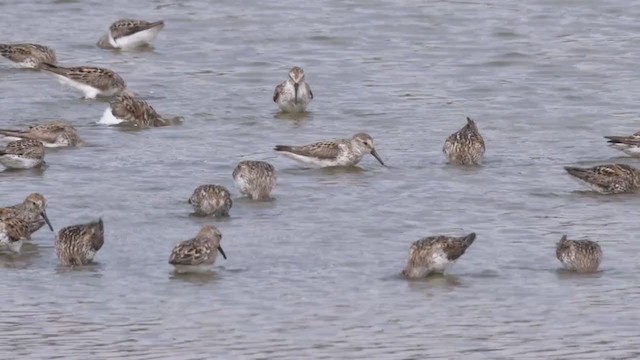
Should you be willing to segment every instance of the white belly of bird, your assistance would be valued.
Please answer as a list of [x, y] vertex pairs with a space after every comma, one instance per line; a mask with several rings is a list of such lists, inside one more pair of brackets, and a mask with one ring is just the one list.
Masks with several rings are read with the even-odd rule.
[[106, 108], [102, 116], [98, 122], [97, 121], [98, 124], [109, 125], [114, 125], [119, 124], [125, 122], [125, 121], [121, 119], [116, 117], [113, 115], [111, 107], [107, 107], [109, 108]]
[[95, 98], [97, 95], [102, 93], [102, 91], [96, 88], [86, 84], [75, 81], [61, 75], [54, 74], [60, 83], [66, 85], [70, 86], [83, 92], [85, 98], [90, 99]]
[[181, 273], [205, 273], [209, 272], [213, 270], [213, 264], [201, 264], [199, 265], [174, 265], [175, 269], [176, 272]]
[[309, 165], [320, 168], [325, 167], [342, 166], [349, 165], [344, 163], [344, 161], [340, 161], [340, 158], [329, 159], [325, 159], [313, 157], [304, 156], [288, 152], [281, 151], [281, 153], [290, 158], [304, 164]]
[[0, 248], [8, 249], [10, 251], [16, 253], [20, 253], [21, 248], [23, 243], [22, 239], [17, 241], [11, 242], [10, 242], [8, 237], [6, 233], [2, 232], [0, 234]]
[[31, 158], [28, 158], [17, 155], [7, 154], [0, 156], [0, 163], [7, 168], [14, 169], [30, 169], [35, 167], [41, 164], [43, 160]]
[[431, 258], [431, 272], [446, 273], [450, 269], [455, 262], [448, 259], [447, 254], [441, 251], [438, 251], [433, 254]]
[[109, 43], [114, 47], [119, 48], [123, 50], [133, 49], [145, 45], [150, 45], [154, 41], [158, 34], [162, 30], [163, 26], [156, 26], [156, 27], [138, 32], [131, 35], [122, 37], [115, 39], [109, 33]]
[[240, 192], [244, 195], [250, 195], [250, 185], [242, 175], [239, 175], [234, 178], [234, 181]]

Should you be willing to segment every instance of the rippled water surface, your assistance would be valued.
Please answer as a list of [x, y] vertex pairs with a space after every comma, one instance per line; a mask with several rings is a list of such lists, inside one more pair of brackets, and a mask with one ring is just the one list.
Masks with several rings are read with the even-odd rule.
[[[75, 125], [89, 145], [78, 149], [48, 151], [46, 171], [0, 172], [1, 205], [15, 204], [35, 190], [49, 198], [49, 216], [56, 229], [103, 216], [107, 238], [94, 266], [70, 270], [57, 265], [52, 233], [42, 228], [20, 257], [0, 256], [0, 359], [211, 359], [632, 359], [640, 357], [637, 215], [640, 198], [632, 196], [595, 196], [565, 175], [561, 166], [615, 161], [638, 164], [607, 147], [602, 135], [637, 132], [640, 9], [624, 1], [528, 2], [418, 1], [139, 1], [6, 1], [0, 2], [1, 41], [31, 41], [55, 47], [61, 65], [100, 65], [115, 70], [162, 114], [184, 116], [182, 126], [131, 132], [96, 124], [108, 104], [99, 100], [86, 101], [45, 73], [11, 69], [5, 61], [0, 69], [1, 127], [22, 126], [43, 120], [64, 119]], [[191, 217], [187, 199], [197, 184], [224, 184], [236, 194], [230, 219], [212, 221], [221, 229], [228, 260], [220, 259], [212, 276], [176, 276], [166, 260], [175, 243], [193, 236], [207, 220]], [[349, 136], [362, 130], [372, 135], [388, 169], [367, 156], [356, 170], [308, 170], [272, 152], [274, 143], [297, 144]], [[479, 236], [448, 276], [409, 282], [399, 277], [412, 241], [433, 234], [462, 234], [473, 231]], [[167, 21], [154, 50], [121, 53], [100, 49], [94, 45], [112, 21], [125, 17]], [[465, 115], [476, 119], [487, 143], [486, 164], [476, 170], [446, 166], [441, 151], [445, 137], [465, 124]], [[238, 197], [230, 176], [236, 162], [247, 159], [268, 160], [280, 171], [274, 202], [256, 203]], [[579, 277], [558, 271], [554, 243], [563, 235], [599, 240], [605, 254], [601, 273]], [[315, 96], [305, 117], [279, 117], [270, 96], [293, 64], [303, 66]]]

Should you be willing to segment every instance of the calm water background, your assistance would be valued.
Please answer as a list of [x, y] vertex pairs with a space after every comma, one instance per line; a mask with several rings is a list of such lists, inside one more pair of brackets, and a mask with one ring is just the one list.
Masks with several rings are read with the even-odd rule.
[[[625, 1], [529, 2], [377, 1], [177, 1], [5, 1], [0, 2], [1, 41], [33, 41], [56, 48], [60, 64], [105, 66], [116, 71], [162, 114], [184, 116], [183, 126], [132, 132], [96, 124], [108, 103], [85, 100], [44, 73], [12, 70], [4, 62], [0, 74], [1, 127], [21, 126], [44, 120], [64, 119], [76, 126], [89, 145], [80, 149], [48, 151], [46, 171], [4, 172], [0, 174], [1, 205], [19, 203], [29, 192], [40, 191], [49, 199], [49, 216], [56, 229], [103, 216], [107, 238], [94, 266], [71, 270], [58, 266], [51, 232], [40, 230], [19, 258], [0, 258], [0, 358], [130, 359], [323, 359], [558, 359], [640, 358], [637, 215], [638, 196], [593, 196], [562, 172], [563, 165], [619, 161], [639, 165], [607, 147], [602, 135], [632, 133], [638, 130], [637, 114], [640, 8]], [[175, 243], [193, 236], [207, 220], [191, 217], [187, 199], [198, 184], [213, 183], [233, 188], [231, 173], [238, 160], [260, 159], [272, 162], [280, 170], [275, 202], [258, 204], [236, 197], [230, 220], [218, 220], [228, 260], [219, 259], [213, 276], [176, 276], [166, 261]], [[271, 152], [274, 145], [347, 137], [362, 130], [370, 133], [389, 168], [385, 169], [369, 156], [358, 170], [307, 170]], [[447, 277], [411, 282], [399, 278], [411, 241], [432, 234], [461, 234], [477, 231], [477, 240]], [[153, 51], [122, 53], [99, 49], [94, 44], [113, 20], [124, 17], [167, 21]], [[487, 144], [486, 165], [472, 170], [447, 166], [440, 151], [445, 137], [465, 124], [465, 115], [476, 119]], [[601, 273], [584, 277], [559, 272], [554, 243], [566, 232], [571, 237], [599, 240], [605, 253]], [[271, 93], [293, 64], [303, 66], [315, 97], [305, 118], [278, 117]]]

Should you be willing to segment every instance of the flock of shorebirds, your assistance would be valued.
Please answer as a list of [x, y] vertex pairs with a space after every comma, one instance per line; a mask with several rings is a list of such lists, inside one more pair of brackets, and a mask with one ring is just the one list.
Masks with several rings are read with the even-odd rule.
[[[104, 114], [111, 124], [146, 128], [170, 125], [170, 121], [161, 116], [148, 104], [129, 90], [123, 78], [112, 70], [92, 66], [66, 67], [56, 65], [55, 50], [45, 46], [28, 43], [0, 44], [0, 55], [11, 61], [18, 67], [35, 69], [50, 73], [62, 83], [81, 91], [88, 100], [98, 96], [110, 98], [110, 106]], [[82, 143], [76, 129], [61, 120], [32, 126], [26, 129], [0, 129], [0, 134], [10, 141], [0, 153], [0, 163], [7, 169], [28, 169], [44, 165], [45, 147], [75, 147]], [[321, 142], [300, 146], [276, 145], [274, 150], [303, 164], [315, 167], [346, 167], [356, 165], [369, 153], [385, 166], [375, 148], [373, 138], [365, 133], [357, 133], [350, 138]], [[409, 278], [420, 278], [432, 273], [444, 273], [466, 250], [475, 240], [476, 233], [463, 236], [433, 236], [420, 239], [411, 245], [408, 260], [402, 274]], [[47, 201], [39, 192], [27, 196], [23, 203], [0, 209], [0, 249], [19, 255], [23, 241], [30, 240], [31, 234], [46, 225], [54, 231], [46, 215]], [[104, 243], [104, 223], [99, 219], [94, 222], [66, 227], [58, 232], [55, 243], [56, 253], [62, 265], [84, 265], [91, 262]], [[219, 252], [226, 260], [226, 255], [220, 244], [222, 233], [214, 226], [205, 224], [194, 238], [178, 243], [168, 259], [178, 272], [207, 271], [212, 268]], [[607, 164], [589, 168], [565, 167], [569, 174], [591, 186], [597, 193], [610, 194], [635, 192], [640, 186], [640, 170], [624, 164]], [[164, 26], [164, 21], [150, 22], [126, 19], [115, 22], [97, 44], [101, 48], [127, 50], [150, 45]], [[231, 174], [241, 194], [257, 201], [268, 201], [278, 178], [274, 166], [264, 161], [241, 161]], [[445, 140], [443, 151], [449, 163], [461, 166], [480, 166], [485, 150], [485, 143], [475, 122], [467, 117], [467, 123]], [[567, 270], [582, 272], [596, 272], [602, 259], [602, 251], [597, 242], [586, 240], [569, 240], [565, 234], [557, 244], [556, 256]], [[295, 66], [289, 71], [287, 80], [276, 86], [272, 99], [283, 112], [304, 112], [314, 97], [302, 68]], [[188, 201], [197, 215], [215, 217], [228, 216], [233, 204], [230, 191], [221, 185], [203, 185], [196, 188]], [[640, 156], [640, 132], [629, 136], [607, 136], [610, 145], [632, 156]]]

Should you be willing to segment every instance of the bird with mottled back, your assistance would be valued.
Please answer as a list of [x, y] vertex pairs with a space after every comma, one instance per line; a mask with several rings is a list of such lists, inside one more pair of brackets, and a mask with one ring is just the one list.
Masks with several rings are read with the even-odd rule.
[[603, 194], [610, 194], [629, 193], [637, 191], [640, 186], [640, 171], [634, 167], [624, 164], [607, 164], [605, 165], [600, 165], [589, 168], [571, 167], [565, 167], [565, 169], [570, 175], [591, 187], [596, 192]]
[[455, 262], [459, 258], [464, 254], [467, 249], [474, 241], [476, 237], [476, 233], [471, 233], [463, 237], [443, 236], [432, 236], [421, 239], [413, 243], [410, 249], [408, 261], [402, 273], [405, 277], [416, 278], [424, 277], [432, 273], [445, 273]]
[[265, 201], [271, 199], [271, 193], [277, 182], [277, 175], [275, 167], [268, 162], [260, 161], [246, 160], [238, 163], [233, 172], [232, 176], [236, 185], [242, 194], [250, 197], [254, 200], [261, 201]]
[[557, 244], [556, 249], [556, 256], [566, 270], [580, 272], [596, 272], [602, 260], [603, 254], [601, 248], [597, 242], [586, 240], [568, 240], [565, 234]]
[[76, 129], [72, 126], [62, 121], [54, 121], [46, 123], [30, 126], [27, 130], [5, 129], [0, 129], [0, 134], [12, 138], [32, 139], [42, 142], [45, 147], [63, 147], [67, 146], [71, 147], [76, 146], [81, 143], [81, 140]]
[[17, 217], [12, 217], [8, 218], [0, 219], [0, 248], [6, 248], [15, 253], [19, 254], [24, 240], [31, 240], [31, 233], [29, 230], [29, 226], [25, 220]]
[[205, 216], [211, 216], [220, 217], [229, 216], [229, 211], [233, 204], [230, 192], [225, 187], [218, 185], [201, 185], [196, 188], [193, 193], [188, 202], [193, 206], [196, 215]]
[[2, 208], [0, 208], [0, 220], [16, 217], [25, 220], [28, 224], [30, 233], [34, 233], [47, 223], [51, 231], [55, 231], [54, 230], [48, 218], [46, 211], [48, 204], [46, 199], [41, 193], [30, 193], [22, 203]]
[[41, 45], [29, 43], [18, 43], [16, 44], [0, 44], [0, 55], [10, 60], [18, 65], [18, 66], [26, 68], [37, 68], [40, 63], [56, 63], [56, 58], [55, 51], [48, 47]]
[[467, 123], [458, 131], [452, 134], [447, 138], [443, 147], [443, 152], [450, 163], [458, 165], [478, 165], [480, 164], [485, 151], [485, 144], [476, 124], [473, 120], [467, 117]]
[[30, 139], [21, 139], [8, 143], [4, 149], [0, 150], [0, 164], [10, 169], [30, 169], [42, 165], [44, 161], [45, 149], [41, 141]]
[[212, 268], [217, 258], [217, 253], [220, 252], [224, 259], [228, 259], [220, 244], [222, 235], [217, 227], [210, 225], [205, 225], [194, 238], [184, 241], [176, 245], [172, 251], [169, 258], [169, 264], [174, 265], [178, 272], [190, 272], [207, 271]]
[[104, 243], [104, 227], [102, 219], [85, 224], [71, 226], [61, 229], [56, 237], [55, 247], [57, 256], [63, 265], [86, 265], [92, 261], [96, 253], [100, 250]]
[[169, 122], [157, 113], [153, 107], [143, 100], [130, 94], [121, 94], [111, 102], [111, 112], [114, 117], [122, 121], [124, 125], [139, 127], [159, 127], [169, 125]]

